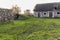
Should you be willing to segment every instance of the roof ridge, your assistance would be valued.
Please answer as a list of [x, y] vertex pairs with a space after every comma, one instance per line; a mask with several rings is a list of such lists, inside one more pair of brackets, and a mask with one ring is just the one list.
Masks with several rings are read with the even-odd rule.
[[[56, 3], [54, 4], [60, 3], [60, 2], [53, 2], [49, 3], [40, 3], [43, 4], [53, 4]], [[36, 4], [39, 5], [41, 4]]]

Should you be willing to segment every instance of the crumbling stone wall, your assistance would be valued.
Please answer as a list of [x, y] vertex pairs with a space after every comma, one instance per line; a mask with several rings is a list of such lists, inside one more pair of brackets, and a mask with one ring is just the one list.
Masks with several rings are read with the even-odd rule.
[[12, 12], [12, 10], [8, 9], [0, 9], [0, 22], [10, 22], [14, 20], [14, 16]]

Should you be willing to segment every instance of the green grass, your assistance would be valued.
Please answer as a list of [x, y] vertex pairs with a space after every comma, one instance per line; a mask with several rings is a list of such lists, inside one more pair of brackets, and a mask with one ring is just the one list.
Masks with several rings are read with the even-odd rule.
[[23, 20], [15, 20], [14, 22], [10, 23], [0, 23], [0, 40], [56, 40], [60, 38], [60, 18], [38, 18], [30, 17], [30, 18]]

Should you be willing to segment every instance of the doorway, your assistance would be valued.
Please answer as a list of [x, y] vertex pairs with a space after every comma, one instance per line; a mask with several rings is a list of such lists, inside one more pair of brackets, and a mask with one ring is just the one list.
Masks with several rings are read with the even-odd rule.
[[40, 12], [38, 12], [38, 17], [40, 17]]
[[52, 17], [52, 12], [49, 12], [49, 17]]

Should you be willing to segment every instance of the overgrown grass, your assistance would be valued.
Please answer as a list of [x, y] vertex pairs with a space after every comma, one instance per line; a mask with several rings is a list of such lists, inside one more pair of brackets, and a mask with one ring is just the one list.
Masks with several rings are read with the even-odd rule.
[[56, 40], [60, 38], [60, 18], [41, 18], [29, 17], [28, 19], [24, 20], [20, 19], [22, 20], [15, 20], [14, 22], [10, 23], [4, 23], [0, 24], [0, 40]]

